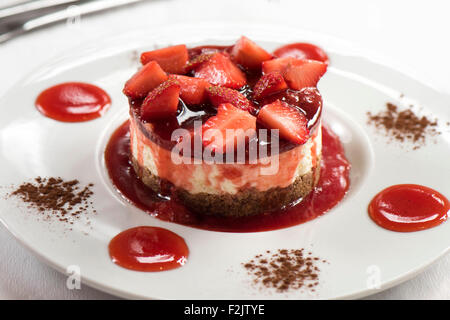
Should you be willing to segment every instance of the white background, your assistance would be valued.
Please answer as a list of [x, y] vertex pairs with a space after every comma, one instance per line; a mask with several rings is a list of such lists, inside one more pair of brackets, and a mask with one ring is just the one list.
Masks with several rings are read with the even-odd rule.
[[[62, 24], [26, 35], [0, 46], [0, 96], [32, 70], [60, 53], [77, 47], [81, 43], [118, 34], [131, 29], [147, 29], [150, 33], [153, 25], [180, 23], [195, 23], [199, 21], [216, 21], [221, 20], [238, 22], [273, 23], [297, 27], [309, 31], [323, 33], [346, 40], [369, 51], [390, 65], [446, 93], [450, 93], [450, 42], [448, 36], [450, 29], [450, 4], [447, 0], [407, 1], [381, 0], [376, 1], [346, 0], [337, 1], [313, 0], [304, 1], [262, 0], [219, 0], [192, 1], [180, 0], [150, 0], [141, 4], [89, 17], [83, 17], [79, 25], [70, 27]], [[109, 299], [114, 297], [85, 286], [80, 290], [67, 290], [65, 277], [41, 263], [30, 253], [16, 242], [4, 227], [0, 225], [0, 298], [7, 299]], [[396, 287], [369, 297], [371, 299], [450, 299], [450, 254], [439, 260], [417, 277]], [[17, 0], [2, 0], [1, 6], [17, 2]], [[448, 196], [450, 190], [442, 190]]]

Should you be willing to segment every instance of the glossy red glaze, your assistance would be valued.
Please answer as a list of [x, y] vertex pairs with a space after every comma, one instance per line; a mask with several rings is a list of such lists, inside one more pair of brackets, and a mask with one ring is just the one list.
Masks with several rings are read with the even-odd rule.
[[447, 218], [450, 208], [450, 204], [446, 197], [433, 189], [419, 185], [411, 184], [402, 184], [389, 187], [377, 194], [370, 203], [368, 209], [370, 217], [380, 226], [393, 231], [406, 232], [417, 231], [434, 227], [444, 222]]
[[189, 210], [174, 200], [164, 200], [143, 184], [136, 175], [129, 160], [130, 152], [129, 121], [127, 121], [114, 132], [107, 146], [105, 153], [106, 164], [111, 180], [121, 194], [133, 204], [157, 218], [202, 229], [227, 232], [258, 232], [285, 228], [305, 222], [323, 214], [336, 205], [345, 195], [349, 187], [349, 175], [350, 165], [345, 156], [343, 148], [337, 136], [328, 127], [323, 127], [322, 135], [322, 151], [321, 176], [317, 188], [298, 204], [278, 211], [249, 217], [237, 218], [226, 218], [200, 215]]
[[109, 248], [109, 254], [114, 263], [120, 266], [131, 270], [153, 272], [170, 270], [184, 265], [188, 256], [189, 251], [184, 239], [169, 230], [157, 227], [141, 226], [126, 230], [118, 234], [110, 241]]
[[320, 61], [329, 64], [329, 59], [327, 55], [321, 48], [309, 43], [292, 43], [294, 44], [289, 44], [281, 47], [274, 51], [273, 54], [276, 57], [292, 57], [302, 59], [308, 59]]
[[36, 100], [35, 104], [38, 110], [47, 117], [64, 122], [81, 122], [91, 120], [99, 117], [104, 114], [111, 103], [111, 99], [105, 91], [98, 87], [90, 84], [77, 82], [69, 82], [60, 84], [49, 88], [43, 91]]
[[[135, 117], [138, 123], [142, 126], [150, 122], [153, 126], [153, 130], [149, 132], [142, 127], [142, 131], [145, 132], [149, 139], [167, 149], [172, 149], [175, 144], [171, 139], [172, 132], [177, 129], [182, 128], [190, 130], [193, 126], [194, 121], [200, 121], [205, 122], [211, 117], [216, 115], [217, 109], [208, 102], [199, 106], [188, 106], [184, 102], [180, 103], [177, 116], [166, 119], [162, 119], [150, 121], [146, 121], [141, 117], [142, 99], [130, 99], [131, 116]], [[304, 88], [298, 91], [290, 89], [267, 97], [261, 101], [258, 101], [253, 98], [253, 87], [261, 76], [261, 71], [254, 71], [244, 70], [248, 84], [237, 90], [244, 96], [258, 109], [264, 105], [272, 102], [276, 99], [280, 99], [289, 103], [304, 111], [308, 121], [308, 128], [312, 133], [320, 122], [322, 107], [322, 98], [318, 90], [312, 87]], [[228, 55], [233, 46], [199, 46], [188, 50], [190, 60], [201, 54], [217, 52], [222, 52]], [[279, 151], [282, 152], [289, 150], [297, 146], [297, 145], [285, 139], [280, 139]], [[266, 145], [268, 141], [260, 141], [258, 138], [258, 144]], [[191, 72], [186, 76], [192, 76]]]

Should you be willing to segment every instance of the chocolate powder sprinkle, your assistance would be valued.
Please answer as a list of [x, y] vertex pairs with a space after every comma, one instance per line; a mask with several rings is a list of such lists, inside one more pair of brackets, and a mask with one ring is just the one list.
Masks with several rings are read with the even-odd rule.
[[[298, 289], [307, 288], [308, 290], [315, 291], [315, 287], [319, 284], [319, 277], [320, 269], [316, 264], [320, 258], [313, 257], [311, 252], [305, 253], [304, 249], [280, 249], [272, 253], [266, 250], [267, 256], [257, 255], [247, 263], [242, 264], [252, 278], [255, 285], [260, 285], [266, 288], [273, 288], [280, 292], [284, 292], [293, 289]], [[327, 260], [321, 260], [323, 263]]]
[[77, 180], [66, 181], [59, 177], [53, 177], [47, 178], [37, 177], [31, 182], [25, 182], [18, 186], [10, 195], [17, 197], [39, 212], [48, 215], [49, 217], [54, 216], [61, 222], [73, 223], [72, 219], [88, 211], [92, 204], [89, 200], [93, 193], [92, 188], [94, 184], [89, 184], [84, 187], [80, 186], [80, 182]]
[[431, 119], [425, 116], [420, 116], [414, 113], [410, 105], [408, 109], [400, 110], [398, 106], [397, 106], [392, 103], [386, 103], [386, 109], [376, 114], [372, 114], [371, 112], [367, 112], [369, 124], [373, 124], [376, 128], [384, 130], [387, 135], [401, 143], [405, 142], [409, 142], [413, 144], [415, 149], [425, 145], [428, 136], [439, 134], [438, 128], [438, 123], [436, 119]]

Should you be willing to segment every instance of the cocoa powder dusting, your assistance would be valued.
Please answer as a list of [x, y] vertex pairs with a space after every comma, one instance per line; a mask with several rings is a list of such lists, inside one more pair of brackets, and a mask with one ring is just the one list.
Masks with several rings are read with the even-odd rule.
[[320, 270], [317, 263], [326, 263], [326, 261], [317, 257], [313, 257], [311, 252], [305, 253], [304, 249], [280, 249], [275, 252], [268, 251], [264, 254], [257, 255], [247, 263], [242, 264], [252, 278], [255, 285], [260, 285], [266, 288], [273, 288], [280, 292], [284, 292], [293, 289], [307, 289], [311, 291], [315, 291], [315, 287], [319, 284], [319, 276]]
[[53, 177], [47, 178], [37, 177], [31, 182], [24, 182], [13, 191], [9, 195], [17, 197], [28, 204], [29, 208], [34, 208], [39, 212], [48, 216], [46, 217], [56, 217], [59, 221], [73, 224], [73, 220], [79, 217], [80, 215], [89, 211], [96, 212], [92, 207], [92, 203], [89, 199], [93, 194], [92, 188], [93, 184], [82, 187], [78, 180], [65, 181], [59, 177], [55, 178]]
[[376, 128], [384, 130], [389, 137], [400, 142], [410, 142], [414, 144], [414, 150], [425, 144], [428, 136], [439, 134], [438, 128], [438, 123], [436, 119], [430, 119], [425, 116], [419, 116], [414, 113], [410, 105], [408, 109], [400, 110], [398, 109], [400, 108], [392, 103], [386, 103], [386, 109], [376, 114], [372, 114], [371, 112], [367, 112], [368, 118], [368, 123], [375, 125]]

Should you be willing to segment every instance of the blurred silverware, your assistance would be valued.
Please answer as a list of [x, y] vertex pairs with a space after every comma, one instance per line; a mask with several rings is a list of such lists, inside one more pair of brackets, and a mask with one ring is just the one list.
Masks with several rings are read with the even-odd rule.
[[[70, 19], [75, 19], [82, 16], [92, 14], [126, 5], [144, 1], [146, 0], [103, 0], [65, 1], [66, 6], [62, 8], [64, 0], [60, 0], [61, 4], [55, 4], [48, 6], [34, 9], [28, 11], [20, 12], [16, 9], [17, 14], [9, 15], [4, 18], [0, 19], [0, 44], [23, 34], [52, 24]], [[42, 15], [34, 16], [30, 19], [27, 19], [31, 13], [35, 14], [41, 12], [40, 10], [50, 10], [56, 10], [49, 13], [47, 11]], [[49, 5], [50, 1], [45, 0]]]
[[63, 5], [68, 5], [73, 4], [81, 0], [41, 0], [37, 1], [33, 0], [24, 2], [14, 5], [3, 8], [0, 8], [0, 19], [13, 17], [13, 16], [25, 14], [30, 13], [36, 11], [41, 11], [55, 7]]

